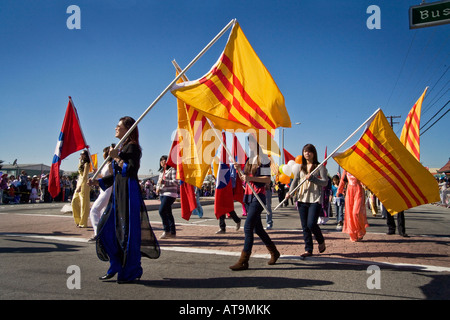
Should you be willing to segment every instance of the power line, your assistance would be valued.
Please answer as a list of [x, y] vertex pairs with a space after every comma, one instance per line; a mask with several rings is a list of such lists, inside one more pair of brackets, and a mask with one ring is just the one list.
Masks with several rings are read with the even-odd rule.
[[[430, 101], [430, 105], [428, 106], [426, 110], [428, 111], [431, 107], [439, 101], [446, 93], [450, 91], [450, 86], [441, 96], [437, 97], [437, 96]], [[437, 95], [446, 87], [444, 86], [439, 92]], [[447, 85], [450, 81], [449, 79], [445, 85]]]
[[[429, 96], [433, 90], [434, 89], [435, 89], [437, 85], [447, 72], [450, 68], [450, 66], [447, 67], [447, 68], [440, 77], [431, 88], [428, 93]], [[445, 86], [448, 82], [443, 86], [443, 87], [436, 95], [436, 96], [440, 94], [439, 93], [445, 88]], [[429, 106], [425, 111], [424, 109], [424, 113], [428, 111], [430, 108]], [[434, 101], [434, 98], [433, 99]]]
[[[419, 135], [421, 136], [426, 132], [432, 127], [447, 114], [450, 110], [450, 107], [445, 113], [434, 122], [424, 131]], [[439, 112], [446, 106], [450, 103], [450, 100], [448, 100], [446, 104], [445, 103], [444, 107], [439, 110], [435, 115]], [[428, 120], [427, 124], [429, 122]]]
[[421, 125], [423, 126], [419, 129], [423, 129], [436, 115], [437, 117], [437, 115], [441, 110], [445, 108], [445, 106], [449, 103], [450, 99], [445, 105], [444, 103], [444, 106], [435, 113], [424, 125]]
[[410, 52], [412, 46], [417, 33], [417, 31], [415, 31], [409, 47], [407, 52], [400, 70], [393, 88], [386, 104], [386, 108], [388, 106], [395, 89], [396, 89], [399, 79], [403, 71], [405, 64]]

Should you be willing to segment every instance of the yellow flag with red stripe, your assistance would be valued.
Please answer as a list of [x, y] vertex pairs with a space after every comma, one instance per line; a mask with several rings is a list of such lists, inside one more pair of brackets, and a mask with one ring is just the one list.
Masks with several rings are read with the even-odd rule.
[[225, 130], [240, 129], [245, 131], [250, 128], [267, 130], [272, 136], [277, 127], [291, 127], [291, 121], [285, 106], [285, 99], [272, 77], [251, 46], [237, 22], [236, 22], [231, 32], [225, 48], [219, 60], [207, 74], [200, 79], [177, 84], [172, 89], [172, 93], [188, 105], [200, 111], [213, 122], [216, 128]]
[[178, 127], [177, 130], [177, 141], [174, 141], [169, 156], [168, 163], [177, 167], [177, 179], [185, 182], [193, 186], [202, 187], [204, 179], [209, 169], [216, 151], [220, 143], [213, 136], [212, 129], [207, 120], [199, 111], [186, 104], [178, 98], [177, 100]]
[[420, 126], [421, 108], [428, 86], [424, 91], [420, 98], [419, 98], [411, 109], [407, 117], [404, 125], [402, 130], [400, 140], [406, 148], [409, 151], [415, 156], [418, 161], [420, 161]]
[[376, 195], [390, 213], [394, 214], [419, 205], [438, 201], [440, 200], [438, 185], [435, 179], [427, 169], [422, 166], [400, 141], [393, 131], [381, 109], [374, 117], [361, 137], [354, 145], [344, 152], [333, 156], [334, 160], [344, 169], [353, 175]]

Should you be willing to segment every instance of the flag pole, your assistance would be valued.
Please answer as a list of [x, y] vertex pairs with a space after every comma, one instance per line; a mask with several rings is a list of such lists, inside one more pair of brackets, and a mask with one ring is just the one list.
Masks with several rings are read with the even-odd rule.
[[[208, 117], [204, 116], [213, 130], [214, 133], [216, 137], [220, 142], [222, 146], [225, 150], [227, 153], [233, 164], [233, 165], [237, 164], [232, 154], [217, 131], [218, 131]], [[270, 214], [270, 213], [266, 205], [260, 198], [254, 189], [252, 185], [253, 184], [248, 183], [249, 186], [254, 195], [257, 199], [258, 201], [267, 213]], [[180, 67], [174, 59], [172, 62], [177, 71], [178, 72], [182, 71]], [[237, 165], [236, 168], [238, 172], [241, 178], [244, 174], [242, 170], [240, 165]], [[187, 77], [183, 76], [184, 80], [188, 81]]]
[[[326, 164], [329, 159], [346, 143], [363, 127], [370, 121], [374, 118], [377, 113], [382, 109], [379, 108], [365, 121], [347, 138], [328, 156], [324, 159], [324, 161], [319, 164], [310, 174], [311, 175], [315, 173], [317, 171], [325, 164]], [[294, 194], [303, 184], [306, 180], [307, 179], [303, 179], [292, 192], [288, 192], [288, 195]], [[273, 211], [275, 211], [287, 200], [286, 198], [276, 206]]]
[[[231, 27], [235, 25], [236, 19], [232, 19], [208, 44], [180, 73], [160, 94], [151, 104], [129, 129], [116, 146], [115, 149], [118, 149], [121, 145], [129, 136], [139, 123], [156, 104], [172, 87], [192, 66], [194, 64], [211, 48], [214, 43], [218, 41], [221, 36]], [[111, 158], [108, 156], [94, 175], [92, 179], [96, 178], [98, 174], [108, 161]]]

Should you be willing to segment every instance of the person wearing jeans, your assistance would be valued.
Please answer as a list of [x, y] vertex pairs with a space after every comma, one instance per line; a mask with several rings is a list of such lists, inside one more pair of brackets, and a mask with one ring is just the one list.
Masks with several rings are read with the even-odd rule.
[[164, 228], [164, 232], [162, 237], [160, 238], [173, 237], [176, 235], [176, 231], [175, 222], [172, 212], [172, 206], [176, 198], [169, 196], [160, 196], [160, 203], [159, 212]]
[[340, 180], [339, 176], [338, 175], [334, 175], [332, 179], [332, 186], [333, 200], [332, 200], [335, 207], [336, 217], [337, 223], [336, 230], [342, 230], [344, 218], [344, 203], [345, 205], [344, 195], [341, 193], [337, 193], [337, 190], [339, 186]]
[[176, 236], [176, 230], [175, 221], [172, 212], [172, 205], [175, 201], [178, 195], [178, 181], [176, 178], [176, 169], [167, 165], [167, 156], [163, 155], [160, 159], [160, 167], [159, 169], [160, 173], [159, 178], [157, 183], [156, 192], [160, 197], [160, 204], [159, 213], [163, 224], [164, 232], [159, 239], [172, 238]]
[[325, 242], [320, 228], [317, 223], [318, 216], [321, 209], [322, 197], [322, 188], [328, 184], [327, 169], [323, 165], [313, 174], [310, 173], [319, 165], [317, 158], [317, 152], [315, 146], [309, 143], [303, 147], [302, 154], [302, 162], [300, 171], [295, 176], [292, 182], [288, 193], [286, 199], [290, 198], [293, 191], [301, 181], [306, 180], [299, 189], [297, 193], [298, 208], [303, 231], [303, 235], [305, 243], [305, 252], [301, 254], [301, 258], [311, 256], [313, 251], [313, 244], [312, 235], [313, 233], [319, 245], [319, 253], [325, 252]]
[[[279, 252], [262, 225], [261, 214], [264, 209], [256, 196], [257, 194], [263, 204], [266, 199], [266, 191], [265, 187], [270, 181], [271, 170], [270, 169], [270, 162], [268, 158], [262, 151], [254, 136], [249, 134], [249, 140], [250, 155], [245, 165], [241, 179], [246, 184], [243, 201], [245, 205], [247, 214], [244, 226], [244, 232], [245, 236], [244, 245], [240, 258], [236, 264], [229, 266], [231, 270], [235, 271], [248, 269], [249, 265], [248, 263], [254, 243], [254, 232], [260, 237], [269, 252], [271, 257], [267, 264], [271, 265], [275, 264], [277, 260], [280, 256]], [[236, 170], [240, 164], [235, 164]], [[250, 184], [253, 188], [254, 192], [250, 189]]]
[[[270, 246], [274, 244], [265, 230], [262, 224], [261, 218], [261, 214], [264, 209], [257, 199], [254, 196], [250, 203], [246, 203], [247, 216], [244, 227], [245, 240], [244, 241], [244, 247], [243, 251], [247, 252], [251, 252], [253, 247], [254, 239], [254, 232], [258, 235], [262, 241], [266, 246]], [[263, 203], [265, 203], [265, 195], [260, 194], [259, 196]]]
[[317, 222], [321, 208], [321, 203], [308, 203], [298, 202], [298, 209], [302, 226], [303, 233], [305, 244], [305, 252], [312, 253], [313, 251], [313, 243], [312, 234], [314, 234], [316, 241], [320, 244], [324, 243], [324, 238], [322, 234], [321, 230], [317, 223]]
[[273, 227], [272, 208], [272, 180], [268, 185], [267, 183], [265, 187], [266, 189], [266, 198], [265, 203], [268, 210], [268, 211], [266, 214], [266, 224], [267, 224], [266, 228], [267, 230], [271, 230]]

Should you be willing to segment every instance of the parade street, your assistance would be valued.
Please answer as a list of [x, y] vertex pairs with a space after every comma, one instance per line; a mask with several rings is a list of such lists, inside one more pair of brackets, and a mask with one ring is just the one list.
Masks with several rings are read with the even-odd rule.
[[[109, 263], [98, 260], [94, 242], [87, 241], [93, 234], [92, 228], [76, 228], [70, 212], [60, 212], [65, 203], [47, 203], [0, 206], [0, 300], [56, 299], [61, 300], [85, 299], [178, 300], [171, 313], [187, 312], [186, 299], [201, 306], [201, 301], [216, 300], [227, 300], [249, 304], [252, 300], [269, 303], [275, 300], [323, 300], [450, 299], [450, 258], [449, 253], [450, 227], [450, 209], [427, 204], [406, 211], [406, 230], [409, 236], [405, 238], [398, 235], [386, 235], [386, 220], [368, 215], [369, 227], [363, 241], [354, 243], [344, 233], [337, 231], [334, 217], [325, 225], [320, 225], [328, 248], [320, 255], [315, 242], [314, 255], [303, 260], [299, 258], [304, 246], [298, 213], [294, 206], [283, 207], [274, 212], [274, 228], [268, 232], [282, 254], [276, 265], [267, 266], [268, 252], [258, 238], [255, 242], [248, 271], [233, 272], [228, 267], [237, 261], [244, 242], [243, 219], [240, 230], [236, 231], [236, 224], [227, 218], [227, 233], [217, 235], [218, 221], [214, 216], [212, 200], [204, 200], [204, 217], [192, 216], [188, 222], [180, 218], [180, 209], [175, 205], [174, 214], [177, 224], [177, 238], [160, 240], [161, 256], [158, 260], [142, 259], [144, 273], [139, 282], [131, 284], [117, 284], [115, 280], [101, 281], [97, 278], [105, 273]], [[157, 201], [146, 200], [150, 219], [157, 238], [162, 232]], [[241, 218], [240, 204], [235, 203], [237, 213]]]

